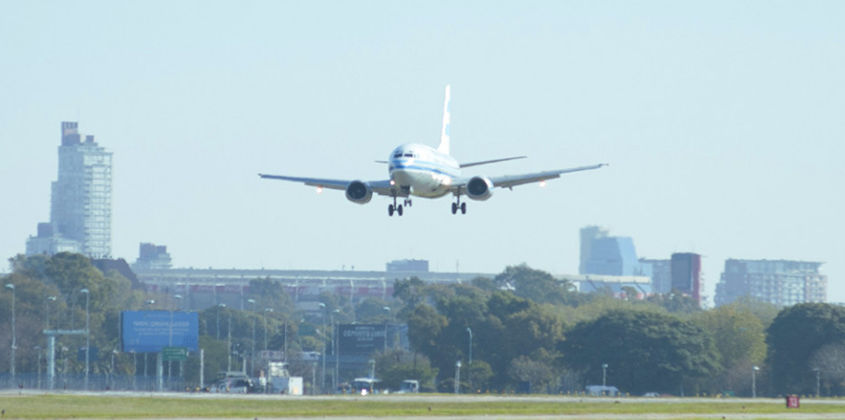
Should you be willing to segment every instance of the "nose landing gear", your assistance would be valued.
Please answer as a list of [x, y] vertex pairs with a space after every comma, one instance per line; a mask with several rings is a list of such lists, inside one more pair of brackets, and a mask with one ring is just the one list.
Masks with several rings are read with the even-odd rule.
[[[403, 216], [403, 205], [397, 203], [397, 198], [394, 194], [393, 199], [393, 204], [388, 205], [388, 212], [389, 216], [393, 216], [394, 212], [398, 214], [398, 216]], [[411, 207], [411, 199], [405, 199], [404, 202], [405, 206]]]

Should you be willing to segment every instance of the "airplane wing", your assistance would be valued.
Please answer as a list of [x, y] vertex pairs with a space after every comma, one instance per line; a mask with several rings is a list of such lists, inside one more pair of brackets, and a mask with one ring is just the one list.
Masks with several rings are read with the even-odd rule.
[[[529, 183], [539, 182], [550, 179], [559, 178], [561, 174], [597, 169], [609, 164], [601, 164], [554, 170], [526, 174], [498, 176], [488, 178], [494, 187], [508, 188]], [[452, 185], [451, 190], [458, 193], [464, 193], [466, 190], [466, 185], [471, 178], [464, 178]]]
[[[270, 179], [274, 179], [295, 182], [299, 182], [309, 186], [340, 190], [346, 190], [347, 186], [354, 180], [345, 180], [318, 178], [298, 177], [280, 175], [262, 174], [258, 174], [261, 178]], [[372, 188], [373, 192], [381, 195], [392, 196], [394, 187], [391, 185], [389, 180], [366, 181], [366, 183]], [[405, 196], [398, 190], [396, 195], [400, 197]]]
[[491, 160], [481, 161], [477, 162], [463, 163], [459, 165], [461, 169], [462, 168], [493, 163], [501, 162], [506, 161], [526, 158], [528, 156], [516, 156], [514, 157], [510, 157]]

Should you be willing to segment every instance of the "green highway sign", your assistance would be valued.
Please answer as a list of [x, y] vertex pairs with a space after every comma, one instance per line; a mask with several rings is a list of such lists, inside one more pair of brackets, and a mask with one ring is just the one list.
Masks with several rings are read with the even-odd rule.
[[187, 360], [188, 352], [187, 347], [164, 347], [162, 350], [162, 361], [183, 361]]

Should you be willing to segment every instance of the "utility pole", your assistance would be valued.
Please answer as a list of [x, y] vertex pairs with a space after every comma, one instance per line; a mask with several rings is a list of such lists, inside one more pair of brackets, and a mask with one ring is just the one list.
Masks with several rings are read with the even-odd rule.
[[[606, 385], [606, 371], [608, 367], [608, 365], [607, 363], [603, 363], [602, 366], [602, 386], [605, 387]], [[603, 393], [606, 391], [602, 390]]]
[[467, 327], [466, 330], [468, 333], [469, 338], [468, 353], [467, 379], [468, 385], [469, 383], [470, 392], [473, 392], [473, 389], [471, 379], [472, 352], [472, 341], [473, 339], [471, 327]]
[[755, 365], [755, 366], [752, 367], [752, 398], [756, 398], [756, 374], [758, 370], [759, 372], [759, 367]]
[[86, 288], [82, 288], [79, 292], [85, 294], [86, 298], [86, 316], [85, 333], [86, 337], [85, 360], [85, 369], [84, 388], [87, 392], [89, 385], [89, 371], [90, 349], [90, 325], [89, 302], [90, 291]]
[[[254, 367], [255, 356], [256, 324], [256, 319], [253, 315], [252, 320], [253, 320], [252, 325], [252, 333], [250, 365], [250, 375], [254, 372], [255, 368]], [[255, 312], [254, 307], [255, 309], [255, 300], [250, 298], [246, 301], [250, 304], [250, 307], [253, 313]]]
[[16, 371], [15, 367], [16, 343], [16, 335], [15, 304], [16, 297], [15, 294], [15, 285], [11, 283], [7, 283], [4, 288], [10, 289], [12, 293], [11, 318], [11, 324], [12, 338], [11, 342], [10, 365], [10, 372], [11, 378], [13, 382], [15, 381]]

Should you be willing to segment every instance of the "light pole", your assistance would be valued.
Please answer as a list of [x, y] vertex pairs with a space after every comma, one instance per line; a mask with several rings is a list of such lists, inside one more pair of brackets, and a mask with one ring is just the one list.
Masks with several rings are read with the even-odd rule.
[[15, 293], [15, 285], [11, 283], [5, 284], [5, 288], [10, 289], [12, 293], [11, 318], [11, 322], [12, 338], [11, 342], [10, 365], [10, 372], [13, 383], [15, 380], [16, 372], [15, 368], [16, 340], [16, 332], [15, 309], [15, 302], [16, 298]]
[[[169, 333], [168, 346], [171, 347], [173, 346], [173, 331], [174, 313], [177, 308], [177, 306], [173, 300], [180, 302], [178, 306], [181, 307], [181, 303], [182, 295], [176, 293], [173, 297], [171, 308], [170, 314]], [[168, 378], [171, 378], [172, 370], [172, 360], [168, 360], [168, 372], [167, 374]]]
[[[608, 367], [608, 365], [607, 363], [603, 363], [602, 366], [602, 386], [605, 387], [606, 385], [606, 371]], [[605, 390], [601, 391], [604, 392], [604, 391]]]
[[219, 340], [220, 338], [219, 330], [220, 326], [219, 319], [221, 309], [226, 307], [226, 304], [222, 303], [217, 304], [216, 319], [216, 339]]
[[388, 306], [384, 306], [383, 311], [385, 312], [384, 335], [384, 348], [383, 353], [387, 354], [386, 353], [387, 349], [388, 333], [388, 323], [390, 315], [390, 310], [392, 309]]
[[461, 362], [462, 361], [458, 360], [455, 365], [456, 367], [455, 375], [454, 392], [455, 394], [459, 394], [460, 380], [460, 374]]
[[[149, 353], [143, 353], [144, 361], [144, 387], [148, 389], [150, 386], [149, 382], [148, 367], [148, 357]], [[146, 301], [148, 308], [148, 311], [155, 303], [155, 299], [150, 299]]]
[[820, 398], [820, 369], [818, 368], [814, 368], [813, 371], [815, 372], [816, 380], [816, 398]]
[[326, 325], [325, 321], [326, 309], [326, 304], [320, 301], [319, 306], [322, 310], [322, 332], [324, 336], [321, 356], [322, 362], [321, 379], [320, 384], [320, 389], [321, 393], [325, 393], [325, 386], [326, 364], [326, 343], [328, 336], [326, 333]]
[[332, 326], [331, 329], [332, 351], [335, 357], [335, 364], [333, 376], [332, 387], [333, 385], [332, 392], [336, 392], [337, 386], [339, 382], [338, 375], [339, 377], [339, 341], [338, 326], [335, 321], [336, 320], [335, 316], [340, 314], [340, 309], [334, 309], [331, 316], [331, 322]]
[[759, 367], [755, 365], [752, 368], [752, 398], [756, 398], [756, 374], [758, 370], [759, 372]]
[[114, 379], [115, 375], [114, 370], [115, 372], [115, 357], [118, 353], [118, 349], [113, 349], [111, 353], [110, 379], [110, 385], [111, 389], [115, 389], [115, 381]]
[[41, 346], [36, 345], [34, 348], [35, 352], [36, 350], [37, 360], [37, 388], [41, 390], [41, 364], [42, 350]]
[[[256, 333], [255, 334], [256, 326], [256, 320], [253, 315], [252, 330], [251, 352], [250, 363], [250, 373], [254, 373], [255, 349], [255, 343], [256, 337], [255, 339]], [[246, 302], [250, 304], [251, 311], [254, 312], [255, 300], [250, 298]]]
[[227, 330], [227, 347], [228, 351], [227, 366], [227, 372], [231, 371], [232, 348], [231, 337], [231, 323], [232, 313], [230, 312], [228, 317]]
[[473, 389], [471, 381], [471, 376], [472, 354], [472, 331], [470, 327], [467, 327], [466, 330], [468, 333], [469, 340], [468, 351], [468, 362], [467, 381], [469, 385], [470, 391], [473, 392]]
[[273, 308], [266, 307], [264, 310], [264, 350], [266, 351], [268, 348], [268, 336], [267, 323], [266, 319], [267, 313], [271, 313], [273, 312]]
[[57, 298], [56, 296], [48, 296], [45, 301], [45, 315], [46, 313], [45, 322], [45, 329], [49, 330], [50, 328], [50, 302], [54, 302], [58, 299]]
[[88, 390], [89, 381], [90, 339], [90, 327], [89, 304], [90, 291], [86, 288], [82, 288], [79, 292], [85, 294], [86, 298], [86, 303], [85, 307], [86, 311], [86, 318], [85, 331], [86, 337], [85, 360], [85, 368], [84, 389]]

